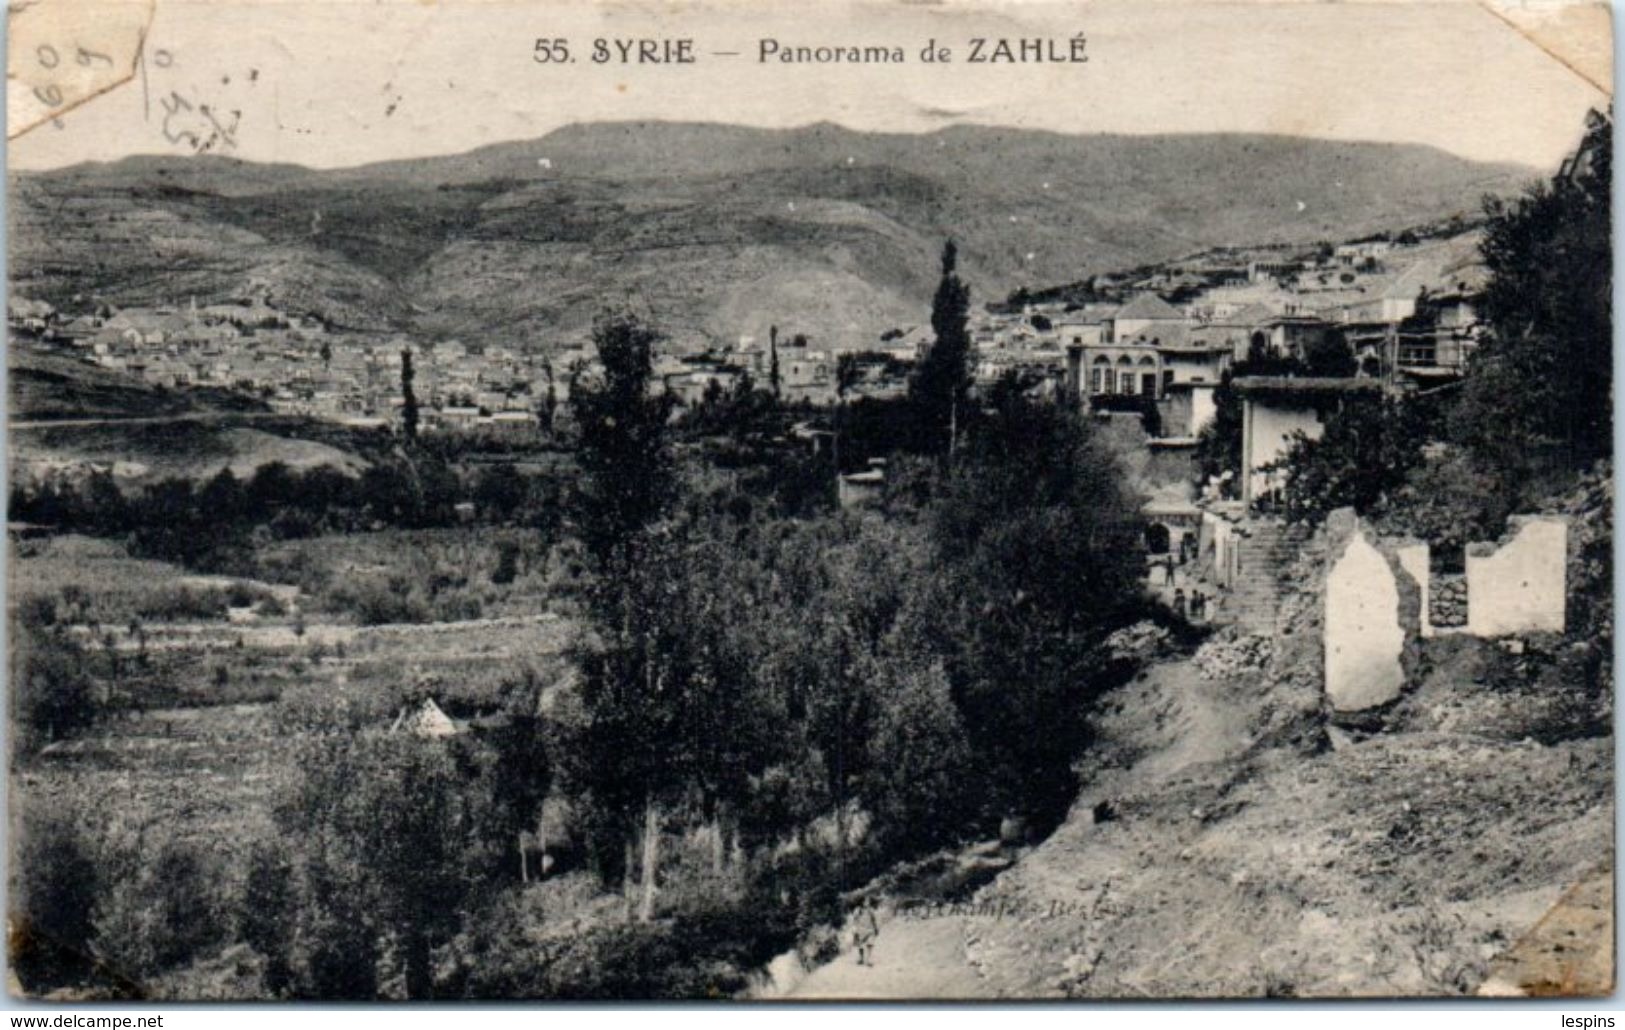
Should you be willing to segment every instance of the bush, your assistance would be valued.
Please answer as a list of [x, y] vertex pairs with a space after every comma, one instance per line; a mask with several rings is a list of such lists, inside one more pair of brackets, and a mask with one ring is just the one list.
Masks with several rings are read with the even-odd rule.
[[12, 643], [12, 712], [18, 734], [15, 743], [19, 752], [26, 751], [90, 724], [96, 716], [94, 685], [84, 651], [71, 640], [56, 634], [31, 632], [18, 627]]
[[25, 628], [44, 628], [54, 626], [58, 617], [57, 604], [55, 599], [45, 594], [31, 594], [23, 597], [17, 602], [16, 615], [19, 624]]
[[1431, 408], [1424, 399], [1350, 396], [1326, 422], [1322, 435], [1314, 440], [1297, 433], [1284, 456], [1267, 468], [1284, 472], [1283, 504], [1289, 520], [1317, 523], [1338, 508], [1351, 507], [1363, 515], [1371, 515], [1403, 485], [1409, 472], [1421, 462], [1431, 420]]
[[331, 609], [352, 614], [364, 625], [379, 625], [401, 623], [422, 623], [432, 621], [431, 611], [421, 592], [397, 576], [387, 580], [371, 578], [338, 584], [330, 588], [326, 595], [326, 606]]
[[939, 663], [928, 667], [902, 668], [889, 675], [882, 671], [878, 713], [871, 746], [874, 751], [867, 795], [884, 834], [902, 838], [910, 849], [930, 848], [953, 838], [965, 825], [966, 781], [972, 765], [968, 744], [949, 690], [948, 679]]
[[26, 986], [55, 986], [76, 981], [93, 967], [90, 944], [94, 932], [92, 914], [101, 878], [96, 841], [81, 812], [57, 799], [22, 797], [12, 839], [11, 962]]
[[102, 858], [107, 871], [106, 888], [99, 892], [93, 918], [95, 934], [91, 948], [102, 965], [137, 985], [194, 960], [229, 942], [233, 935], [232, 904], [224, 892], [225, 868], [220, 858], [192, 843], [149, 826], [137, 840], [113, 841]]
[[1492, 470], [1477, 467], [1463, 451], [1454, 448], [1433, 453], [1408, 473], [1378, 513], [1381, 526], [1389, 533], [1413, 536], [1428, 542], [1438, 572], [1462, 572], [1466, 544], [1472, 541], [1497, 539], [1504, 529], [1506, 517], [1513, 511], [1516, 486]]
[[217, 620], [225, 618], [230, 602], [227, 592], [217, 589], [198, 589], [183, 587], [168, 587], [140, 599], [136, 606], [136, 616], [144, 620], [161, 621]]
[[461, 590], [442, 594], [435, 599], [433, 606], [433, 622], [455, 622], [476, 620], [483, 616], [483, 604], [480, 598], [468, 592]]

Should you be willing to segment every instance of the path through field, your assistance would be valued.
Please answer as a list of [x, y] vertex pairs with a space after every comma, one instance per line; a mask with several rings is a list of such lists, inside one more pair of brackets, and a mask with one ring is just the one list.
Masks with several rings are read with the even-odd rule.
[[250, 411], [244, 412], [226, 412], [197, 411], [170, 415], [152, 416], [115, 416], [53, 419], [29, 419], [8, 421], [7, 430], [12, 431], [110, 426], [164, 425], [190, 423], [215, 423], [295, 421], [300, 417], [281, 412]]

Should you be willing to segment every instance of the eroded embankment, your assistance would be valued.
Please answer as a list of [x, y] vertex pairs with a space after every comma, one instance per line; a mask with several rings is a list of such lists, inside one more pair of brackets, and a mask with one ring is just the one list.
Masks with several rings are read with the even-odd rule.
[[1478, 989], [1494, 960], [1536, 924], [1563, 892], [1611, 856], [1611, 737], [1579, 738], [1546, 745], [1502, 733], [1392, 732], [1332, 745], [1322, 728], [1321, 699], [1302, 677], [1246, 667], [1221, 679], [1203, 674], [1228, 666], [1201, 654], [1157, 663], [1113, 697], [1097, 721], [1099, 733], [1073, 813], [1053, 835], [972, 897], [968, 910], [884, 914], [873, 967], [859, 967], [849, 949], [781, 995], [800, 998], [1059, 997], [1459, 994]]

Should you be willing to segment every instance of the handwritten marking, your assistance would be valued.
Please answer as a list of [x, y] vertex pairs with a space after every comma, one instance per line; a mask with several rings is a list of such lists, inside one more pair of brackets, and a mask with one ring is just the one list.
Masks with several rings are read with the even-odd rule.
[[47, 122], [60, 129], [62, 115], [136, 77], [138, 56], [153, 16], [155, 0], [35, 0], [31, 3], [12, 5], [7, 14], [8, 42], [7, 137], [12, 140]]

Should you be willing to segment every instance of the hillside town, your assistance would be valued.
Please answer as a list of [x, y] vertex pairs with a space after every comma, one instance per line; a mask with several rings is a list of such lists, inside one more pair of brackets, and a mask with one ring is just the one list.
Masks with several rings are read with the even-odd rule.
[[[1331, 341], [1355, 357], [1360, 374], [1399, 388], [1432, 385], [1460, 376], [1479, 334], [1473, 305], [1484, 278], [1474, 231], [1425, 238], [1411, 232], [1342, 244], [1210, 252], [1134, 274], [1098, 275], [1085, 284], [985, 303], [971, 314], [975, 381], [985, 387], [1013, 373], [1034, 393], [1076, 396], [1094, 410], [1157, 409], [1162, 438], [1194, 438], [1213, 414], [1212, 393], [1229, 367], [1252, 353], [1299, 357]], [[571, 375], [596, 364], [590, 340], [535, 341], [416, 340], [399, 333], [360, 332], [328, 325], [320, 317], [284, 308], [264, 284], [251, 283], [237, 297], [120, 307], [92, 300], [71, 311], [16, 294], [7, 303], [8, 324], [14, 336], [72, 350], [84, 361], [164, 388], [219, 387], [258, 395], [275, 411], [366, 427], [397, 426], [404, 402], [400, 372], [403, 353], [412, 352], [424, 429], [534, 434], [545, 415], [567, 400]], [[814, 329], [771, 333], [658, 356], [656, 383], [686, 408], [738, 388], [741, 380], [775, 388], [786, 403], [826, 408], [841, 399], [898, 397], [905, 392], [908, 372], [932, 342], [930, 326], [877, 327], [872, 347], [843, 352], [819, 342]], [[851, 380], [837, 384], [837, 364], [842, 353], [853, 354]]]

